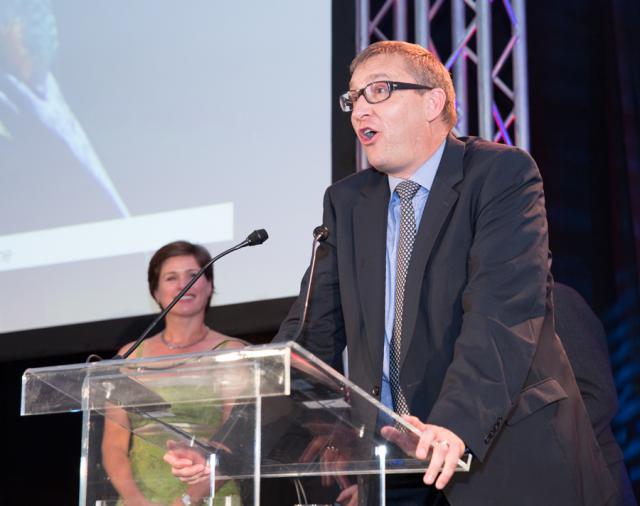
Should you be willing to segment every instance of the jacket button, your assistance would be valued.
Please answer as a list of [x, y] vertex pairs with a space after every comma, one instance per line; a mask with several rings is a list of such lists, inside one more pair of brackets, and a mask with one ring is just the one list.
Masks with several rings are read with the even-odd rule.
[[484, 439], [484, 443], [486, 444], [490, 444], [489, 443], [491, 439], [491, 438], [488, 434]]
[[376, 385], [377, 386], [373, 386], [371, 393], [372, 395], [377, 397], [380, 393], [380, 387]]

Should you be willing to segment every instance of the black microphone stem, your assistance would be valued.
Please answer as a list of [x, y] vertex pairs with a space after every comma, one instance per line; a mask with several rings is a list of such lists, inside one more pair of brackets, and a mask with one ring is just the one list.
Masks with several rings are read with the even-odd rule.
[[312, 246], [312, 252], [309, 273], [309, 277], [302, 314], [295, 332], [292, 341], [296, 341], [301, 336], [306, 319], [313, 281], [315, 273], [315, 268], [317, 256], [317, 251], [320, 243], [326, 240], [328, 236], [328, 230], [323, 224], [314, 230], [314, 238]]
[[116, 354], [112, 359], [126, 359], [136, 350], [151, 331], [167, 314], [173, 307], [197, 281], [213, 263], [230, 253], [245, 247], [260, 244], [268, 238], [267, 232], [262, 229], [252, 233], [245, 240], [229, 249], [224, 251], [207, 262], [171, 302], [161, 312], [122, 356]]

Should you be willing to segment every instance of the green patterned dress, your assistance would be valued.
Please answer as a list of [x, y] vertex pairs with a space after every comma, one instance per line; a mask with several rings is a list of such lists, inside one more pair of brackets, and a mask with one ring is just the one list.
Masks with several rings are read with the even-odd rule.
[[[160, 424], [138, 415], [130, 414], [129, 418], [132, 431], [140, 436], [131, 436], [129, 458], [134, 478], [139, 489], [148, 500], [163, 505], [168, 505], [186, 493], [188, 485], [182, 482], [171, 474], [171, 467], [162, 459], [165, 452], [164, 442], [167, 438], [167, 434]], [[189, 432], [202, 440], [207, 440], [223, 422], [223, 411], [220, 405], [183, 403], [179, 401], [188, 397], [193, 398], [193, 389], [198, 387], [190, 386], [175, 386], [154, 390], [159, 394], [171, 405], [171, 424]], [[231, 505], [241, 506], [240, 492], [236, 482], [228, 481], [216, 491], [214, 505], [225, 506], [229, 501], [225, 502], [226, 496], [232, 496]], [[215, 348], [219, 350], [232, 341], [225, 341]], [[184, 395], [187, 388], [190, 395]], [[120, 500], [118, 506], [125, 504]]]

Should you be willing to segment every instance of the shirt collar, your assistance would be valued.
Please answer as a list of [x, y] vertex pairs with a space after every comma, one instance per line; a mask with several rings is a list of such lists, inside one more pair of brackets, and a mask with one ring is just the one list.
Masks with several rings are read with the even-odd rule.
[[[409, 179], [419, 184], [423, 188], [430, 191], [446, 145], [446, 137], [445, 139], [431, 157], [422, 165], [418, 169]], [[404, 179], [389, 175], [388, 180], [390, 191], [392, 196], [397, 185], [404, 180]]]

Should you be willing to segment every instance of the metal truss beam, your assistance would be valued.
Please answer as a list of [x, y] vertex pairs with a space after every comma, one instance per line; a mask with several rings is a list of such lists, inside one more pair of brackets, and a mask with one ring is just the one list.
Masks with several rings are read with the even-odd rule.
[[[518, 146], [529, 150], [529, 123], [525, 0], [503, 0], [492, 7], [492, 0], [413, 0], [414, 42], [432, 51], [452, 73], [457, 99], [458, 122], [454, 130], [457, 135], [468, 135], [470, 131], [470, 94], [475, 91], [475, 97], [478, 131], [474, 133], [486, 139]], [[376, 40], [408, 40], [409, 12], [408, 0], [385, 0], [379, 3], [368, 0], [356, 0], [356, 53], [360, 51]], [[441, 29], [443, 23], [448, 23], [447, 28], [450, 34], [451, 48], [448, 54], [440, 54], [431, 36], [434, 26]], [[492, 30], [492, 15], [507, 17], [511, 30], [509, 41], [498, 41]], [[476, 90], [469, 90], [469, 65], [474, 65]], [[359, 169], [365, 168], [367, 164], [363, 151], [359, 146], [357, 156]], [[505, 78], [505, 67], [510, 58], [511, 75]], [[446, 18], [444, 10], [446, 3], [450, 9], [450, 17]], [[494, 48], [500, 48], [499, 57], [494, 61]], [[495, 94], [500, 94], [499, 107], [494, 98]], [[383, 31], [386, 26], [392, 33], [388, 34]], [[376, 8], [372, 10], [372, 3], [376, 4]]]

